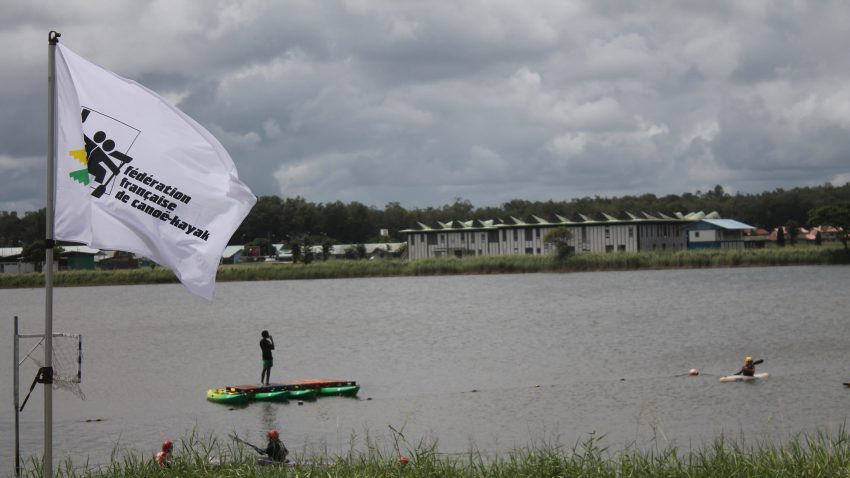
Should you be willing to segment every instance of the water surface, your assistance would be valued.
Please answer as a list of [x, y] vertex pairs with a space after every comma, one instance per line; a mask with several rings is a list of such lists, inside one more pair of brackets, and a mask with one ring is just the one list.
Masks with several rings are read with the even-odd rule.
[[[782, 441], [802, 431], [835, 431], [845, 423], [850, 392], [840, 384], [848, 379], [847, 287], [850, 268], [833, 266], [462, 276], [219, 283], [213, 304], [194, 297], [179, 285], [56, 288], [53, 330], [83, 334], [83, 401], [63, 390], [54, 394], [54, 458], [88, 456], [92, 463], [103, 463], [116, 445], [152, 454], [164, 438], [179, 439], [194, 431], [226, 440], [230, 431], [260, 443], [267, 428], [278, 427], [287, 446], [297, 452], [324, 447], [332, 454], [363, 446], [367, 436], [382, 445], [392, 444], [394, 427], [412, 444], [436, 439], [440, 452], [455, 453], [477, 449], [494, 455], [544, 439], [570, 446], [596, 432], [612, 447], [701, 446], [721, 433], [737, 439]], [[204, 400], [208, 388], [259, 381], [261, 367], [258, 343], [261, 329], [269, 329], [277, 344], [272, 379], [339, 378], [355, 380], [362, 386], [359, 399], [331, 397], [303, 403], [256, 403], [236, 410]], [[12, 470], [13, 446], [12, 363], [12, 316], [20, 316], [22, 333], [43, 333], [44, 290], [0, 290], [0, 358], [0, 450], [1, 476]], [[38, 387], [21, 415], [23, 454], [42, 453], [42, 391]], [[755, 384], [719, 384], [718, 376], [736, 371], [747, 354], [766, 361], [757, 370], [770, 372], [770, 378]], [[29, 361], [22, 367], [21, 394], [25, 394], [37, 368]], [[703, 372], [699, 377], [684, 376], [693, 367]]]

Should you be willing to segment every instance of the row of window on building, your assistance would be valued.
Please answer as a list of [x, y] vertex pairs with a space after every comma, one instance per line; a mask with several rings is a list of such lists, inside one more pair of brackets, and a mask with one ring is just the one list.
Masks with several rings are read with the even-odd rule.
[[[697, 247], [744, 248], [743, 231], [750, 227], [732, 220], [711, 220], [694, 229], [694, 225], [704, 221], [695, 219], [676, 219], [662, 221], [643, 221], [582, 224], [495, 224], [484, 227], [452, 227], [430, 228], [420, 224], [420, 229], [409, 229], [401, 232], [407, 234], [408, 254], [410, 259], [447, 256], [528, 254], [532, 255], [553, 254], [554, 246], [543, 241], [548, 232], [557, 227], [566, 228], [571, 234], [567, 244], [572, 252], [631, 252], [686, 249], [692, 243]], [[464, 225], [469, 223], [454, 221], [448, 225]], [[717, 229], [717, 234], [708, 232]]]

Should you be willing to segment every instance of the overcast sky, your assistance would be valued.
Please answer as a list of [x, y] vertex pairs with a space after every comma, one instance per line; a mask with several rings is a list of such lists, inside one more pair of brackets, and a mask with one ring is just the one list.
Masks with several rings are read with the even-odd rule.
[[407, 208], [439, 206], [463, 197], [477, 206], [498, 205], [511, 199], [566, 200], [580, 197], [705, 191], [720, 183], [728, 192], [758, 193], [775, 189], [850, 182], [850, 7], [845, 1], [578, 1], [368, 0], [228, 1], [0, 0], [0, 211], [35, 211], [45, 205], [47, 70], [47, 33], [57, 29], [65, 45], [93, 62], [155, 90], [210, 130], [230, 152], [244, 181], [256, 195], [301, 196], [312, 202], [357, 201], [380, 208], [393, 201]]

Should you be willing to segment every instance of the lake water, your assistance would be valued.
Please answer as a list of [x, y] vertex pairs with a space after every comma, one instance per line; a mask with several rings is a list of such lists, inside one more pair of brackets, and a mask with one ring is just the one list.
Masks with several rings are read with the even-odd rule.
[[[492, 455], [543, 441], [571, 446], [595, 433], [614, 449], [704, 445], [721, 433], [733, 439], [782, 441], [800, 432], [834, 432], [846, 423], [850, 392], [840, 384], [849, 379], [848, 267], [778, 267], [555, 274], [535, 274], [219, 283], [213, 304], [194, 297], [179, 285], [56, 288], [53, 331], [83, 334], [83, 401], [62, 389], [54, 393], [54, 460], [89, 457], [91, 463], [104, 463], [116, 445], [151, 455], [165, 437], [178, 440], [194, 431], [227, 440], [230, 432], [260, 443], [269, 427], [279, 428], [284, 441], [295, 453], [325, 448], [332, 454], [344, 454], [351, 446], [364, 450], [366, 439], [390, 447], [396, 438], [391, 429], [401, 430], [409, 445], [436, 440], [439, 452], [456, 453], [476, 449]], [[314, 378], [355, 379], [362, 387], [358, 398], [328, 397], [305, 403], [255, 403], [236, 410], [204, 400], [207, 388], [258, 382], [261, 368], [258, 343], [262, 329], [268, 329], [277, 343], [272, 381]], [[12, 316], [19, 315], [21, 334], [43, 333], [44, 290], [0, 290], [0, 397], [0, 477], [13, 471]], [[44, 392], [38, 387], [21, 415], [22, 454], [41, 454]], [[746, 355], [766, 360], [758, 369], [771, 377], [753, 384], [720, 384], [717, 377], [737, 370]], [[37, 369], [27, 361], [21, 373], [22, 399]], [[685, 376], [692, 367], [703, 372], [697, 377]]]

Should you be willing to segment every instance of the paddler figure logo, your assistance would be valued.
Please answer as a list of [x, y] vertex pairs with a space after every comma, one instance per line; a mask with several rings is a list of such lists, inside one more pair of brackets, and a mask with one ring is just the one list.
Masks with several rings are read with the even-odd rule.
[[141, 131], [116, 119], [87, 108], [83, 106], [81, 114], [84, 132], [85, 148], [68, 152], [71, 156], [85, 166], [85, 168], [71, 172], [70, 177], [81, 184], [92, 187], [92, 196], [98, 198], [105, 194], [109, 195], [112, 189], [111, 185], [123, 166], [131, 162], [133, 158], [127, 154]]

